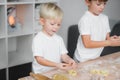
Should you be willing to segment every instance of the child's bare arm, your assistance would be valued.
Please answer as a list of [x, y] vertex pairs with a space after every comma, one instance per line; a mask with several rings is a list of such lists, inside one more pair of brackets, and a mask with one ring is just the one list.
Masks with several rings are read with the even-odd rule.
[[[107, 40], [101, 41], [95, 41], [91, 40], [90, 35], [82, 35], [82, 39], [83, 43], [86, 48], [96, 48], [108, 46], [120, 46], [120, 39], [115, 38], [117, 39], [113, 39], [108, 36], [107, 37], [106, 36]], [[115, 37], [115, 36], [114, 35], [114, 37]]]
[[91, 40], [91, 39], [90, 35], [83, 35], [81, 36], [82, 38], [83, 43], [86, 48], [97, 48], [102, 47], [109, 46], [109, 42], [107, 40], [101, 41], [95, 41]]
[[56, 67], [54, 66], [57, 64], [51, 61], [47, 60], [40, 56], [35, 56], [36, 61], [40, 64], [46, 66]]
[[43, 58], [44, 57], [36, 56], [35, 57], [35, 58], [39, 64], [43, 65], [43, 66], [56, 67], [60, 69], [66, 69], [66, 66], [69, 64], [62, 63], [58, 63], [51, 61], [48, 60]]

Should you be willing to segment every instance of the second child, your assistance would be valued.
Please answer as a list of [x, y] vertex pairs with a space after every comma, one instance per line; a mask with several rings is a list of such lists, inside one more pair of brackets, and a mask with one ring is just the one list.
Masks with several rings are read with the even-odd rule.
[[80, 20], [78, 25], [79, 27], [80, 36], [79, 36], [77, 44], [77, 48], [75, 52], [74, 57], [76, 61], [81, 62], [97, 58], [98, 57], [99, 57], [102, 51], [105, 46], [120, 46], [120, 39], [119, 37], [115, 35], [111, 37], [110, 36], [110, 32], [109, 21], [108, 17], [104, 14], [102, 14], [103, 11], [107, 2], [107, 0], [85, 0], [87, 7], [88, 5], [88, 9], [85, 13]]

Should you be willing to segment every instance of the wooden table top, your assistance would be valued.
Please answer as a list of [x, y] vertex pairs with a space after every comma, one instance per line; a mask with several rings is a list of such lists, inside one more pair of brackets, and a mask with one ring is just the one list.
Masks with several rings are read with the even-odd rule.
[[[77, 73], [77, 75], [75, 76], [71, 76], [67, 71], [63, 71], [58, 69], [56, 69], [43, 73], [43, 75], [48, 76], [46, 77], [53, 78], [51, 77], [55, 74], [63, 74], [69, 78], [71, 80], [120, 80], [120, 52], [115, 52], [117, 53], [114, 53], [104, 56], [91, 60], [84, 62], [78, 64], [78, 68], [76, 69]], [[35, 80], [34, 78], [30, 76], [25, 76], [27, 77], [20, 78], [17, 80]]]

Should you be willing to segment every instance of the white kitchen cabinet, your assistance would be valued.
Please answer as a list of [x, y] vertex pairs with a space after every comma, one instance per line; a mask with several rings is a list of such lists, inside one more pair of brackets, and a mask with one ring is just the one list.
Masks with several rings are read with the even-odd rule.
[[[31, 62], [32, 62], [33, 58], [32, 57], [32, 48], [31, 50], [32, 40], [33, 38], [35, 33], [39, 32], [41, 29], [41, 27], [36, 16], [40, 16], [36, 13], [36, 8], [35, 6], [40, 4], [43, 3], [49, 2], [53, 2], [57, 3], [59, 1], [57, 0], [0, 0], [0, 71], [5, 71], [6, 75], [5, 76], [7, 77], [6, 80], [9, 80], [9, 67], [12, 67], [17, 66]], [[10, 18], [11, 16], [14, 17], [16, 23], [15, 25], [11, 27], [9, 23], [10, 23]], [[11, 14], [9, 13], [8, 12], [13, 9], [9, 9], [11, 8], [15, 8], [15, 12]], [[2, 74], [1, 72], [0, 77], [0, 80], [4, 78], [1, 77], [5, 75], [1, 75]]]

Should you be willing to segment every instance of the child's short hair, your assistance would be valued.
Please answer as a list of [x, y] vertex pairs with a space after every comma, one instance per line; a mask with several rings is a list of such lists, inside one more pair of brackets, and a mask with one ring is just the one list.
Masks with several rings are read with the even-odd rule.
[[[103, 2], [107, 2], [109, 0], [93, 0], [96, 1]], [[87, 0], [90, 1], [94, 1], [92, 0]]]
[[51, 19], [58, 19], [56, 18], [62, 19], [63, 15], [63, 12], [60, 7], [59, 7], [54, 3], [42, 3], [40, 6], [40, 18]]

